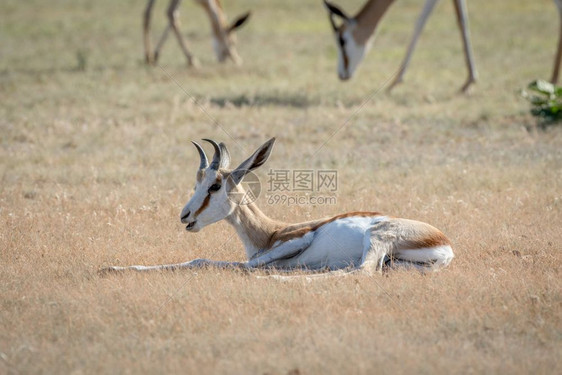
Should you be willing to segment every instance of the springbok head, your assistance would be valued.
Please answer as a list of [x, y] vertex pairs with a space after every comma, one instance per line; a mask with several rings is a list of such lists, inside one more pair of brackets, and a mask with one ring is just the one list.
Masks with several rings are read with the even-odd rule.
[[365, 54], [367, 49], [367, 43], [358, 43], [356, 39], [357, 31], [357, 23], [355, 19], [349, 17], [338, 7], [325, 0], [324, 4], [329, 14], [330, 23], [334, 34], [338, 51], [338, 75], [341, 80], [347, 80], [351, 78]]
[[235, 46], [236, 44], [236, 39], [234, 31], [244, 25], [250, 16], [250, 12], [248, 12], [235, 19], [232, 23], [228, 24], [222, 20], [217, 23], [213, 23], [213, 47], [218, 61], [223, 62], [229, 57], [235, 64], [239, 64], [243, 61], [238, 54]]
[[193, 142], [200, 156], [200, 164], [197, 173], [194, 194], [184, 207], [181, 213], [181, 222], [186, 225], [186, 231], [197, 232], [206, 226], [224, 219], [233, 213], [239, 204], [236, 199], [231, 199], [232, 195], [240, 197], [246, 193], [241, 183], [244, 178], [248, 173], [264, 164], [269, 157], [276, 138], [272, 138], [256, 150], [252, 155], [233, 170], [229, 170], [230, 155], [224, 143], [217, 144], [214, 140], [204, 139], [204, 141], [211, 143], [214, 148], [214, 154], [210, 164], [202, 147], [198, 143]]

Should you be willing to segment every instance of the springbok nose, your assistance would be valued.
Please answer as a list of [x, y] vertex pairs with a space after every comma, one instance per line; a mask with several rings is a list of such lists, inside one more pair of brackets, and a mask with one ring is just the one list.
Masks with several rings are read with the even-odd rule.
[[339, 73], [339, 76], [340, 80], [344, 81], [349, 80], [350, 76], [349, 73]]
[[185, 224], [186, 223], [188, 223], [187, 218], [189, 217], [190, 213], [189, 209], [186, 213], [181, 216], [181, 222]]

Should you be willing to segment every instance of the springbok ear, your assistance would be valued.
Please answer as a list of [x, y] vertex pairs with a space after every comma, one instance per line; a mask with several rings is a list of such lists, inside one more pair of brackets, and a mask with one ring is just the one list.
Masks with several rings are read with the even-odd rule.
[[232, 171], [230, 176], [235, 184], [238, 185], [249, 171], [253, 170], [263, 165], [268, 159], [271, 153], [273, 146], [275, 142], [275, 138], [271, 138], [261, 146], [247, 159], [239, 165], [236, 169]]
[[349, 20], [349, 17], [337, 6], [333, 4], [332, 4], [326, 0], [324, 0], [324, 4], [327, 9], [330, 13], [330, 15], [336, 15], [347, 21]]
[[245, 24], [249, 17], [250, 17], [251, 13], [250, 11], [249, 11], [241, 16], [240, 16], [231, 23], [232, 24], [225, 29], [228, 34]]
[[229, 167], [231, 159], [230, 154], [226, 146], [223, 142], [219, 142], [219, 146], [221, 150], [221, 155], [220, 168], [225, 169]]

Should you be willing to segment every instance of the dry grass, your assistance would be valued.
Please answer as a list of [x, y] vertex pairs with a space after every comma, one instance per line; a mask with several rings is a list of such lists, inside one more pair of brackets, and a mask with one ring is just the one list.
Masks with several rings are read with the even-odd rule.
[[[412, 0], [394, 4], [357, 79], [344, 85], [336, 80], [334, 47], [320, 2], [250, 1], [224, 4], [231, 15], [253, 8], [253, 19], [239, 35], [243, 67], [215, 64], [202, 11], [190, 2], [183, 4], [184, 25], [194, 51], [204, 64], [199, 71], [185, 70], [179, 49], [171, 41], [164, 52], [162, 69], [142, 66], [139, 2], [17, 2], [2, 2], [0, 78], [0, 255], [0, 373], [298, 373], [558, 373], [562, 371], [561, 273], [562, 249], [562, 128], [535, 131], [525, 103], [516, 93], [532, 79], [549, 77], [557, 27], [555, 7], [547, 1], [473, 1], [469, 4], [480, 82], [471, 96], [456, 95], [465, 75], [451, 3], [441, 3], [431, 18], [404, 85], [391, 95], [377, 94], [343, 129], [339, 128], [395, 70], [405, 48], [420, 3]], [[353, 210], [377, 210], [393, 215], [428, 221], [445, 231], [454, 242], [457, 257], [446, 271], [429, 275], [401, 272], [371, 277], [364, 276], [286, 283], [223, 271], [134, 274], [102, 278], [96, 272], [102, 266], [177, 262], [197, 257], [242, 261], [244, 252], [232, 229], [222, 222], [194, 235], [186, 234], [177, 217], [194, 181], [198, 155], [188, 141], [206, 136], [229, 142], [236, 162], [272, 135], [279, 139], [268, 168], [336, 168], [340, 179], [336, 206], [268, 206], [263, 196], [259, 200], [265, 212], [281, 220], [302, 220]], [[196, 104], [173, 80], [201, 104]]]

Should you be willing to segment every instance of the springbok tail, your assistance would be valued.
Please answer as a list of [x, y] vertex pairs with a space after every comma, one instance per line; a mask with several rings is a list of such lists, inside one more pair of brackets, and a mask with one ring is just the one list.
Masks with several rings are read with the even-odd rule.
[[453, 251], [449, 245], [444, 245], [431, 248], [406, 250], [399, 250], [391, 257], [385, 260], [384, 268], [391, 269], [417, 269], [421, 271], [432, 271], [447, 267], [454, 257]]

